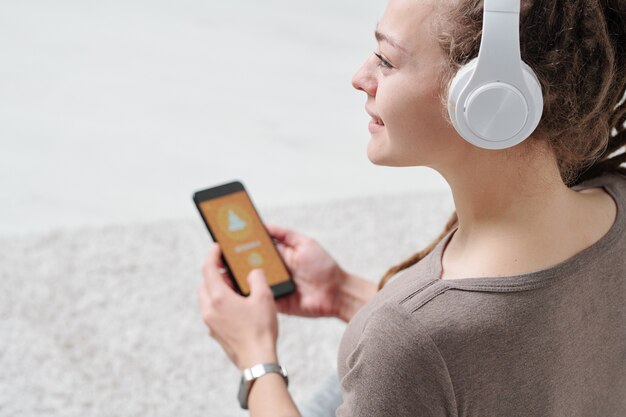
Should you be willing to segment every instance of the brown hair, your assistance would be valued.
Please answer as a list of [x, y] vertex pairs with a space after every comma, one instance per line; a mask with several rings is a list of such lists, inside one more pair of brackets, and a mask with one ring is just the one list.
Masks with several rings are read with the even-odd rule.
[[[626, 2], [622, 0], [522, 0], [520, 19], [520, 35], [521, 57], [535, 72], [543, 89], [544, 107], [542, 118], [534, 134], [525, 142], [545, 140], [556, 157], [563, 182], [570, 187], [608, 172], [616, 172], [626, 175], [626, 167], [619, 166], [626, 161], [626, 152], [614, 155], [626, 145], [626, 19]], [[446, 108], [447, 89], [456, 71], [478, 54], [481, 39], [483, 8], [483, 0], [435, 0], [443, 10], [433, 22], [439, 44], [448, 58], [439, 80], [442, 84], [442, 109]], [[438, 237], [424, 249], [401, 263], [390, 268], [380, 280], [379, 289], [396, 273], [415, 264], [431, 252], [438, 242], [458, 224], [457, 214], [455, 211]]]

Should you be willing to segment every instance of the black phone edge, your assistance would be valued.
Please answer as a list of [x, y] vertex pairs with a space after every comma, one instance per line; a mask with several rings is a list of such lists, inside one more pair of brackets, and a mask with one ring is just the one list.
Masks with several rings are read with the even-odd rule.
[[224, 183], [205, 189], [197, 190], [193, 195], [193, 200], [197, 204], [201, 201], [209, 199], [216, 198], [228, 195], [235, 192], [242, 191], [246, 192], [248, 194], [242, 182], [238, 180], [234, 180], [229, 182]]

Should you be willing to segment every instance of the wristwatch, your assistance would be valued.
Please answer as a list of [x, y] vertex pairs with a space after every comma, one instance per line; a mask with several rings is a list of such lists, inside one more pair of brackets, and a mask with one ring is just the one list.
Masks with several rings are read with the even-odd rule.
[[248, 409], [248, 397], [252, 386], [256, 379], [260, 378], [260, 377], [269, 373], [278, 373], [282, 375], [287, 385], [288, 385], [288, 375], [284, 367], [275, 363], [262, 363], [243, 370], [238, 395], [238, 399], [240, 404], [243, 409]]

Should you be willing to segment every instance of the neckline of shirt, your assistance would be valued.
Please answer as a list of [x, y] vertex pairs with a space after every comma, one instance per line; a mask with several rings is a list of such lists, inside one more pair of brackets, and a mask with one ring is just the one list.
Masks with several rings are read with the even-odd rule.
[[456, 279], [441, 279], [443, 249], [457, 229], [458, 225], [449, 231], [440, 241], [429, 255], [428, 268], [434, 280], [450, 288], [487, 291], [503, 292], [537, 288], [552, 282], [557, 278], [579, 271], [579, 264], [611, 247], [621, 235], [620, 231], [624, 229], [624, 212], [625, 208], [624, 197], [617, 188], [616, 182], [625, 178], [615, 174], [610, 173], [593, 178], [574, 187], [577, 190], [601, 186], [616, 202], [617, 210], [616, 217], [613, 224], [606, 234], [594, 243], [576, 254], [559, 263], [545, 269], [517, 275], [489, 277], [475, 277]]

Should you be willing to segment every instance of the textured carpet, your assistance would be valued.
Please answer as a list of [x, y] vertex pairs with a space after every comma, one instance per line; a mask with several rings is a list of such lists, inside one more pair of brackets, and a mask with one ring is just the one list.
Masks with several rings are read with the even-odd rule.
[[[45, 234], [0, 239], [0, 417], [37, 416], [82, 416], [246, 416], [236, 402], [239, 374], [215, 341], [209, 337], [200, 317], [195, 291], [201, 280], [200, 269], [211, 240], [199, 217], [153, 223], [58, 231]], [[446, 194], [433, 193], [344, 200], [322, 204], [259, 209], [266, 222], [288, 227], [313, 237], [329, 251], [345, 269], [375, 281], [392, 265], [421, 249], [441, 231], [452, 210], [452, 199]], [[290, 391], [298, 405], [310, 401], [316, 387], [336, 366], [336, 349], [345, 325], [337, 319], [308, 319], [280, 315], [279, 358], [290, 373]]]

